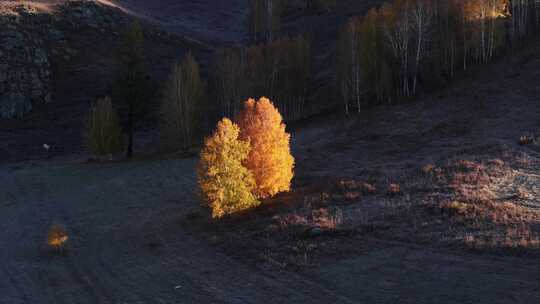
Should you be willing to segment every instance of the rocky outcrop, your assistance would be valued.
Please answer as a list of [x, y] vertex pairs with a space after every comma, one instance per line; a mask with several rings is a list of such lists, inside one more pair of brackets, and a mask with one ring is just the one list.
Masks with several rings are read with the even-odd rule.
[[17, 12], [11, 13], [3, 13], [0, 17], [0, 118], [12, 118], [19, 117], [31, 110], [34, 104], [49, 102], [51, 98], [49, 88], [50, 66], [46, 50], [42, 39], [37, 35], [30, 33], [23, 29], [22, 16], [32, 13], [25, 10], [22, 6]]
[[0, 119], [21, 117], [39, 103], [47, 103], [51, 101], [51, 71], [51, 66], [55, 58], [61, 58], [63, 64], [72, 60], [78, 51], [70, 46], [66, 41], [66, 30], [70, 32], [80, 31], [88, 28], [100, 33], [113, 32], [113, 27], [125, 25], [128, 20], [117, 10], [112, 10], [107, 7], [92, 1], [69, 1], [51, 5], [44, 11], [27, 4], [18, 4], [10, 1], [7, 6], [0, 3]]
[[151, 63], [153, 76], [168, 73], [170, 62], [178, 55], [178, 51], [187, 48], [198, 50], [202, 49], [201, 45], [196, 44], [191, 41], [163, 31], [160, 27], [153, 25], [114, 6], [91, 0], [69, 0], [25, 2], [0, 0], [0, 119], [21, 117], [37, 105], [50, 102], [56, 103], [81, 101], [103, 95], [112, 81], [115, 65], [114, 51], [120, 42], [121, 33], [134, 21], [142, 22], [145, 38], [149, 46], [149, 53], [158, 52]]

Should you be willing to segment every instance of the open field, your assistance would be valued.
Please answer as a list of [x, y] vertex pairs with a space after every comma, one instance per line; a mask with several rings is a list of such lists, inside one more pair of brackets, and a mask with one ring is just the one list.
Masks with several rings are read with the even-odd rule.
[[[540, 265], [536, 259], [472, 254], [423, 246], [365, 238], [352, 256], [309, 268], [299, 273], [247, 265], [188, 233], [180, 223], [196, 204], [193, 198], [192, 160], [170, 160], [104, 165], [71, 165], [3, 169], [0, 176], [4, 198], [1, 205], [2, 251], [0, 303], [282, 303], [299, 302], [322, 303], [357, 303], [366, 301], [376, 303], [473, 303], [529, 303], [540, 300], [537, 269]], [[64, 257], [53, 254], [44, 246], [46, 232], [51, 222], [65, 225], [71, 238]]]
[[[346, 120], [345, 125], [328, 119], [301, 127], [293, 133], [293, 150], [297, 160], [295, 191], [273, 201], [288, 207], [263, 208], [250, 215], [215, 224], [209, 223], [198, 213], [193, 169], [196, 160], [143, 160], [130, 163], [30, 162], [3, 164], [0, 173], [2, 199], [0, 205], [2, 275], [0, 287], [0, 302], [11, 303], [254, 303], [327, 302], [417, 303], [532, 303], [540, 301], [538, 247], [533, 246], [540, 227], [538, 220], [540, 159], [538, 141], [528, 145], [518, 145], [520, 134], [539, 135], [538, 78], [540, 58], [534, 48], [522, 54], [523, 65], [513, 59], [487, 67], [490, 80], [479, 80], [473, 71], [469, 78], [434, 96], [427, 96], [414, 105], [380, 108]], [[497, 204], [512, 204], [520, 213], [506, 221], [482, 220], [474, 227], [458, 213], [433, 212], [425, 195], [435, 199], [455, 194], [418, 172], [429, 163], [450, 174], [471, 172], [475, 162], [484, 164], [489, 181], [486, 185]], [[530, 245], [504, 247], [505, 233], [500, 242], [481, 241], [494, 247], [479, 246], [474, 240], [487, 233], [497, 233], [515, 224], [528, 227]], [[70, 239], [64, 256], [53, 255], [44, 245], [47, 230], [55, 222], [67, 227]], [[355, 194], [359, 189], [349, 181], [371, 182], [376, 188], [372, 194]], [[402, 193], [394, 196], [387, 193], [389, 183], [399, 183]], [[306, 236], [306, 230], [314, 225], [329, 229]], [[470, 247], [461, 233], [463, 228], [473, 240]], [[291, 213], [300, 218], [309, 212], [304, 221], [291, 222]], [[282, 233], [276, 226], [276, 215], [284, 226]], [[462, 159], [472, 160], [457, 167], [454, 162]], [[332, 221], [332, 210], [341, 210]], [[489, 162], [499, 158], [504, 164]], [[307, 201], [312, 209], [304, 209]], [[464, 203], [473, 207], [475, 201]]]
[[[75, 165], [54, 166], [2, 170], [1, 177], [2, 183], [1, 266], [0, 303], [232, 303], [285, 303], [289, 301], [326, 303], [334, 298], [334, 294], [320, 285], [293, 274], [258, 272], [219, 252], [182, 231], [178, 223], [179, 218], [195, 205], [193, 198], [193, 160], [143, 162], [135, 164]], [[66, 226], [71, 239], [64, 256], [53, 255], [44, 244], [47, 229], [51, 223], [59, 223]]]

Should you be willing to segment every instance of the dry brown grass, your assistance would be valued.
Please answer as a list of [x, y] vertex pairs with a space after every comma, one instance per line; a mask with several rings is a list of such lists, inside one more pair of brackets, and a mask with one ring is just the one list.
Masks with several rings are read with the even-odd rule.
[[[505, 249], [534, 250], [538, 249], [539, 234], [534, 228], [540, 221], [540, 214], [538, 210], [521, 205], [516, 200], [526, 200], [531, 199], [531, 193], [523, 187], [514, 187], [516, 193], [508, 193], [508, 189], [501, 192], [499, 184], [506, 180], [512, 180], [514, 173], [504, 160], [498, 159], [493, 159], [484, 163], [467, 160], [459, 160], [442, 168], [439, 177], [434, 181], [436, 189], [447, 189], [438, 195], [438, 207], [442, 214], [450, 217], [449, 225], [458, 231], [463, 230], [464, 236], [460, 238], [467, 247], [475, 249]], [[448, 230], [451, 235], [452, 230]]]
[[338, 182], [337, 186], [340, 190], [345, 192], [348, 191], [359, 191], [366, 195], [371, 194], [375, 194], [377, 190], [376, 186], [374, 184], [363, 181], [360, 181], [352, 179], [343, 179]]
[[[367, 170], [365, 175], [355, 178], [320, 178], [302, 190], [296, 189], [290, 195], [291, 201], [277, 203], [278, 209], [272, 209], [271, 214], [256, 214], [248, 225], [244, 221], [222, 238], [237, 240], [243, 248], [251, 246], [263, 264], [286, 269], [310, 267], [324, 261], [328, 258], [334, 259], [369, 250], [371, 240], [410, 242], [421, 244], [492, 252], [496, 254], [520, 254], [539, 255], [540, 225], [540, 210], [528, 207], [531, 192], [526, 183], [522, 190], [515, 183], [520, 168], [516, 162], [520, 157], [519, 153], [507, 154], [490, 151], [490, 155], [471, 159], [461, 158], [471, 152], [459, 153], [460, 159], [414, 166], [402, 171], [390, 170], [385, 171]], [[227, 243], [226, 247], [235, 247]]]
[[521, 145], [529, 145], [534, 143], [534, 136], [530, 135], [524, 135], [520, 136], [518, 143]]
[[507, 227], [498, 236], [486, 235], [476, 235], [469, 233], [464, 235], [463, 240], [465, 245], [469, 248], [477, 250], [491, 250], [489, 251], [498, 250], [503, 250], [507, 251], [509, 250], [520, 253], [528, 253], [534, 250], [540, 249], [540, 237], [531, 230], [530, 226], [526, 225], [514, 225], [516, 226]]
[[[409, 175], [397, 176], [389, 174], [380, 178], [394, 181], [386, 185], [386, 191], [377, 193], [376, 184], [354, 179], [339, 179], [321, 191], [306, 196], [304, 210], [281, 217], [283, 231], [291, 231], [295, 226], [297, 235], [315, 227], [323, 231], [354, 231], [355, 235], [368, 235], [372, 237], [385, 239], [464, 247], [478, 250], [528, 254], [537, 252], [539, 236], [537, 225], [540, 221], [540, 213], [512, 199], [525, 200], [530, 199], [530, 189], [513, 187], [512, 182], [515, 178], [515, 169], [511, 167], [515, 159], [482, 157], [481, 160], [460, 159], [440, 164], [431, 163], [421, 166], [419, 170], [413, 169]], [[312, 263], [315, 250], [308, 254]], [[354, 204], [342, 204], [348, 200], [358, 202]], [[438, 212], [426, 212], [426, 206]]]
[[436, 168], [437, 167], [433, 164], [427, 164], [422, 167], [422, 172], [425, 174], [432, 174]]
[[319, 208], [314, 209], [308, 208], [303, 208], [290, 213], [278, 214], [272, 217], [272, 229], [277, 228], [282, 232], [288, 229], [299, 229], [303, 231], [313, 228], [318, 228], [326, 231], [338, 229], [343, 221], [343, 213], [341, 208], [336, 206]]
[[337, 207], [332, 208], [323, 208], [315, 210], [312, 210], [311, 217], [311, 222], [317, 227], [323, 229], [329, 230], [333, 230], [338, 229], [343, 220], [343, 214], [341, 209]]
[[387, 193], [389, 196], [393, 196], [400, 195], [402, 193], [401, 186], [398, 184], [393, 183], [388, 186]]
[[377, 190], [377, 188], [372, 184], [364, 182], [363, 184], [362, 182], [362, 188], [361, 188], [363, 193], [366, 194], [375, 194]]
[[329, 201], [330, 197], [330, 193], [324, 191], [322, 192], [318, 192], [310, 194], [305, 195], [304, 198], [304, 204], [308, 205], [317, 204], [323, 204]]

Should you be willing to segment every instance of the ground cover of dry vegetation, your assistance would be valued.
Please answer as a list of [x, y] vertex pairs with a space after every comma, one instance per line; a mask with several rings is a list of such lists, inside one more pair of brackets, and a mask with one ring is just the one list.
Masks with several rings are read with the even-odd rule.
[[[437, 94], [424, 97], [416, 104], [382, 108], [342, 123], [324, 119], [308, 124], [292, 134], [294, 154], [298, 164], [292, 191], [266, 201], [256, 210], [217, 222], [208, 222], [199, 212], [193, 212], [183, 221], [184, 227], [232, 255], [255, 264], [280, 269], [307, 269], [364, 254], [385, 246], [398, 244], [478, 255], [513, 256], [535, 260], [540, 254], [540, 156], [540, 129], [536, 94], [538, 87], [532, 80], [539, 62], [533, 54], [536, 49], [531, 49], [483, 70], [473, 70], [466, 79]], [[488, 80], [482, 80], [482, 76], [502, 69], [508, 72]], [[519, 94], [501, 94], [501, 88], [522, 88]], [[504, 106], [510, 98], [514, 111], [507, 112]], [[517, 62], [527, 62], [532, 68], [525, 68]]]

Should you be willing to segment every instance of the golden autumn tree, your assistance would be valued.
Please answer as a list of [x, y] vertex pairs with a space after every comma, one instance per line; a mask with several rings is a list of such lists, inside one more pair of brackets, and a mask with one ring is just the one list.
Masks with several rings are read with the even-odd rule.
[[254, 193], [257, 197], [262, 198], [270, 197], [280, 192], [289, 190], [293, 175], [294, 159], [290, 152], [290, 134], [286, 133], [285, 126], [282, 122], [282, 116], [269, 99], [262, 97], [258, 102], [253, 99], [246, 101], [244, 109], [237, 118], [240, 129], [240, 139], [251, 142], [251, 150], [244, 164], [254, 175], [256, 186]]
[[239, 139], [239, 135], [240, 131], [238, 126], [228, 119], [224, 118], [218, 123], [217, 128], [212, 136], [206, 139], [201, 153], [197, 170], [198, 180], [204, 206], [209, 207], [212, 211], [212, 217], [217, 218], [259, 205], [260, 203], [252, 193], [255, 186], [255, 181], [252, 174], [242, 163], [247, 159], [250, 148], [250, 143]]

